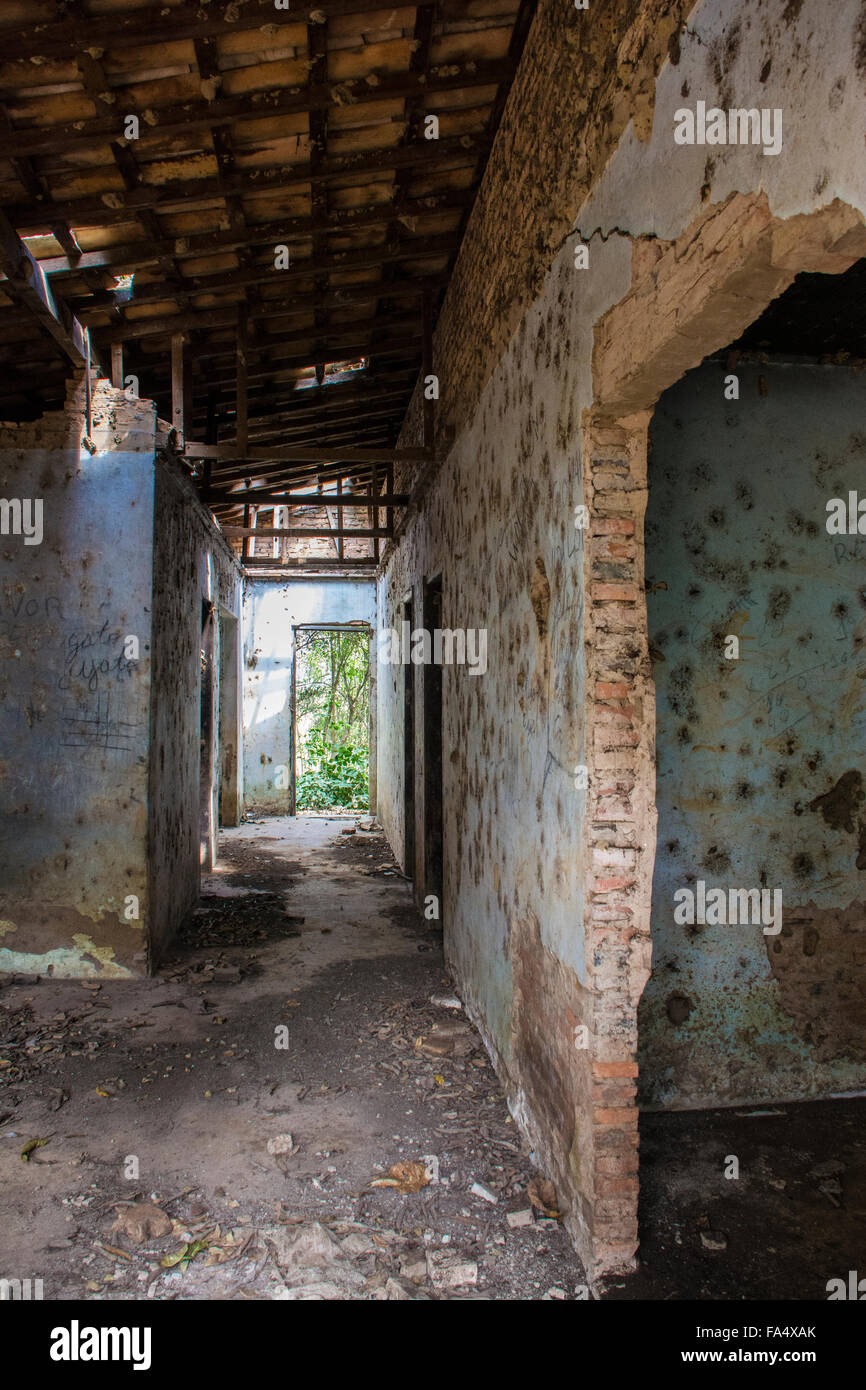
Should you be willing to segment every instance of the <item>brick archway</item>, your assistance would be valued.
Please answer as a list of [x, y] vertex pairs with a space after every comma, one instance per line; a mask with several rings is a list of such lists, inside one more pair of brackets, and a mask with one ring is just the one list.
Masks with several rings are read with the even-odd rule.
[[590, 518], [584, 557], [587, 687], [592, 693], [587, 713], [589, 793], [583, 848], [586, 871], [586, 949], [593, 1000], [591, 1191], [583, 1194], [591, 1214], [593, 1274], [632, 1267], [638, 1241], [637, 1007], [651, 969], [650, 913], [656, 834], [655, 785], [655, 692], [648, 649], [643, 527], [647, 496], [647, 440], [653, 409], [660, 395], [708, 355], [734, 341], [801, 272], [841, 273], [866, 254], [866, 225], [858, 212], [838, 199], [817, 212], [784, 220], [773, 217], [764, 194], [736, 194], [701, 214], [675, 242], [642, 241], [634, 243], [631, 291], [596, 324], [593, 357], [593, 405], [582, 421], [583, 496]]

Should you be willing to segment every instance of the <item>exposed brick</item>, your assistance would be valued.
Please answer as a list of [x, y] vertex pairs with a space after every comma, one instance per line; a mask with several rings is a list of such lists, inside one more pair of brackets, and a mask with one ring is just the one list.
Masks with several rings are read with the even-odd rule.
[[630, 517], [611, 515], [595, 515], [592, 520], [590, 528], [590, 535], [612, 535], [633, 536], [635, 531], [635, 521]]
[[602, 1197], [614, 1196], [631, 1193], [637, 1193], [639, 1189], [639, 1179], [635, 1176], [625, 1176], [619, 1177], [600, 1175], [596, 1177], [595, 1188], [597, 1194]]
[[638, 1113], [636, 1107], [604, 1107], [594, 1109], [593, 1116], [595, 1125], [603, 1127], [607, 1126], [628, 1128], [637, 1127], [638, 1119]]
[[598, 602], [607, 601], [628, 602], [637, 600], [638, 594], [637, 586], [633, 584], [614, 584], [597, 582], [591, 585], [591, 597]]

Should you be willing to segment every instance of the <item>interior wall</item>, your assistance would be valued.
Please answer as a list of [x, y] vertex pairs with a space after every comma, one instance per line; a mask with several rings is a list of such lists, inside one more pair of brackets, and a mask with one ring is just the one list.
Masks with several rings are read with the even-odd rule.
[[[593, 278], [576, 276], [570, 248], [563, 250], [483, 393], [474, 419], [448, 452], [419, 512], [410, 513], [398, 547], [389, 554], [379, 585], [379, 638], [389, 626], [399, 632], [404, 596], [411, 591], [416, 625], [421, 623], [425, 583], [441, 574], [443, 628], [485, 630], [487, 671], [472, 675], [468, 665], [442, 665], [443, 913], [446, 953], [468, 1011], [482, 1032], [509, 1092], [510, 1104], [564, 1191], [576, 1189], [574, 1174], [585, 1160], [585, 1112], [592, 1107], [592, 1080], [580, 1030], [592, 1023], [583, 927], [585, 868], [579, 837], [588, 793], [577, 772], [585, 762], [584, 537], [574, 518], [582, 496], [581, 401], [591, 399], [591, 324], [609, 303]], [[379, 813], [399, 860], [404, 863], [403, 784], [403, 667], [379, 663]], [[427, 883], [425, 825], [424, 690], [430, 668], [415, 667], [415, 864], [409, 869], [417, 886]]]
[[[796, 365], [770, 360], [759, 365], [738, 364], [739, 401], [725, 400], [725, 363], [706, 363], [663, 395], [652, 422], [646, 531], [649, 630], [657, 695], [658, 840], [653, 891], [653, 970], [642, 1001], [639, 1022], [642, 1099], [651, 1105], [684, 1106], [808, 1097], [863, 1086], [866, 1079], [866, 1003], [861, 976], [866, 954], [866, 818], [862, 809], [865, 702], [862, 674], [866, 597], [858, 570], [862, 538], [827, 533], [827, 501], [855, 490], [866, 461], [866, 381], [858, 369], [836, 365]], [[676, 924], [673, 894], [700, 881], [710, 887], [780, 890], [783, 912], [780, 932], [765, 935], [762, 924]], [[739, 657], [725, 658], [725, 637], [739, 641]]]
[[307, 623], [356, 623], [376, 627], [376, 585], [371, 579], [284, 579], [248, 578], [244, 585], [243, 653], [244, 801], [247, 808], [274, 815], [290, 815], [292, 808], [291, 776], [293, 740], [292, 717], [293, 627]]
[[[200, 877], [202, 610], [240, 617], [241, 571], [232, 551], [195, 495], [193, 485], [176, 464], [161, 457], [157, 461], [154, 486], [152, 695], [148, 814], [149, 878], [152, 960], [157, 961], [188, 910], [198, 899]], [[215, 639], [211, 754], [214, 768], [219, 769], [218, 731], [222, 725], [217, 708], [220, 656]], [[214, 817], [218, 798], [215, 785], [210, 796]], [[241, 737], [235, 729], [235, 747]]]
[[[379, 587], [380, 625], [393, 624], [407, 588], [419, 612], [422, 583], [442, 569], [446, 625], [490, 627], [490, 669], [483, 679], [445, 670], [445, 946], [467, 1005], [484, 1033], [516, 1115], [562, 1195], [569, 1226], [591, 1271], [627, 1267], [637, 1246], [636, 1005], [649, 972], [649, 886], [655, 843], [652, 762], [653, 691], [649, 675], [643, 585], [641, 436], [658, 393], [731, 335], [700, 349], [702, 339], [763, 304], [790, 281], [786, 257], [809, 229], [795, 220], [838, 199], [854, 210], [866, 208], [866, 177], [856, 142], [839, 137], [863, 126], [864, 92], [857, 69], [859, 6], [769, 0], [758, 9], [740, 0], [700, 0], [669, 44], [657, 81], [643, 77], [639, 102], [625, 93], [654, 23], [643, 14], [617, 49], [625, 74], [597, 117], [615, 127], [623, 108], [636, 112], [581, 206], [571, 235], [550, 248], [547, 276], [533, 275], [535, 301], [512, 336], [510, 291], [524, 264], [490, 289], [490, 221], [470, 224], [433, 347], [444, 390], [437, 411], [438, 460], [417, 489], [421, 512], [411, 507], [385, 560]], [[675, 144], [675, 112], [700, 100], [708, 106], [782, 109], [784, 137], [778, 158], [753, 145]], [[402, 718], [397, 672], [380, 667], [379, 807], [398, 857], [402, 846]], [[763, 237], [772, 244], [774, 277], [748, 269], [729, 277], [724, 313], [697, 273], [687, 295], [655, 268], [680, 236], [679, 256], [705, 272], [747, 259], [747, 247]], [[574, 161], [563, 155], [562, 185], [585, 178], [597, 113], [579, 101], [564, 120]], [[510, 336], [481, 394], [471, 377], [454, 382], [453, 363], [476, 350], [478, 316], [484, 314], [486, 344]], [[485, 203], [523, 212], [524, 180], [493, 160]], [[667, 379], [653, 391], [647, 355], [657, 337], [665, 337]], [[613, 335], [605, 318], [632, 293], [633, 331]], [[421, 442], [421, 399], [417, 389], [400, 443]], [[590, 545], [574, 529], [572, 513], [578, 502], [588, 506]], [[565, 83], [554, 65], [546, 74], [553, 110]], [[714, 223], [693, 244], [688, 231], [705, 215]], [[773, 217], [790, 219], [787, 239], [770, 230]], [[589, 791], [574, 786], [575, 766], [586, 766]], [[614, 380], [638, 385], [614, 398], [607, 387]], [[518, 133], [499, 140], [506, 165]], [[420, 723], [423, 674], [416, 693], [416, 728]], [[416, 823], [422, 825], [421, 782], [417, 782]], [[562, 210], [544, 205], [550, 225]]]
[[66, 409], [31, 424], [0, 429], [0, 496], [42, 502], [42, 541], [28, 546], [22, 534], [3, 535], [0, 551], [0, 970], [67, 976], [121, 976], [143, 971], [149, 903], [146, 866], [148, 719], [151, 679], [151, 588], [155, 411], [150, 401], [131, 401], [102, 382], [93, 397], [92, 453], [83, 445], [84, 387], [80, 380], [70, 390]]
[[239, 617], [220, 607], [218, 614], [219, 672], [219, 825], [230, 826], [238, 824], [242, 813], [243, 785], [242, 779], [241, 676]]

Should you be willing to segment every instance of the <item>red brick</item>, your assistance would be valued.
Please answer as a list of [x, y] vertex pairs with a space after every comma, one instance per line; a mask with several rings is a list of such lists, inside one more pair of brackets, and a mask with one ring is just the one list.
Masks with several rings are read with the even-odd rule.
[[596, 1176], [595, 1189], [598, 1196], [603, 1197], [613, 1196], [631, 1193], [637, 1193], [639, 1189], [639, 1179], [635, 1176], [616, 1177]]
[[635, 602], [639, 596], [636, 584], [623, 584], [596, 582], [591, 585], [591, 596], [594, 601], [606, 601]]
[[596, 698], [600, 700], [613, 699], [627, 699], [633, 690], [633, 686], [626, 682], [597, 681], [595, 688]]
[[638, 1123], [638, 1112], [635, 1106], [620, 1107], [595, 1108], [593, 1112], [594, 1125], [604, 1127], [613, 1127], [636, 1128]]

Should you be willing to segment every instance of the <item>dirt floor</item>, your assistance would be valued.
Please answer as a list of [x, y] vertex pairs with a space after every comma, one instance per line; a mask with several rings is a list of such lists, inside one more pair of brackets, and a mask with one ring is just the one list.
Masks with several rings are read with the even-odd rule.
[[[552, 1199], [513, 1123], [483, 1047], [452, 994], [437, 927], [419, 917], [384, 838], [344, 819], [252, 821], [222, 835], [219, 871], [209, 875], [175, 950], [152, 981], [5, 979], [0, 986], [0, 1277], [42, 1279], [45, 1299], [607, 1299], [823, 1299], [827, 1280], [866, 1266], [866, 1151], [862, 1100], [642, 1117], [641, 1268], [590, 1290], [561, 1225], [543, 1209]], [[739, 1158], [739, 1178], [724, 1177], [730, 1155]]]
[[[177, 949], [152, 981], [4, 983], [1, 993], [0, 1181], [3, 1207], [1, 1276], [43, 1278], [44, 1298], [523, 1299], [587, 1297], [583, 1271], [559, 1223], [534, 1210], [526, 1189], [536, 1175], [483, 1048], [461, 1010], [430, 1002], [450, 993], [438, 930], [416, 912], [383, 835], [354, 831], [354, 821], [302, 819], [249, 823], [222, 835], [220, 870], [204, 879], [201, 906], [188, 920]], [[48, 1142], [20, 1158], [28, 1142], [47, 1138]], [[408, 1193], [379, 1181], [421, 1186]]]

